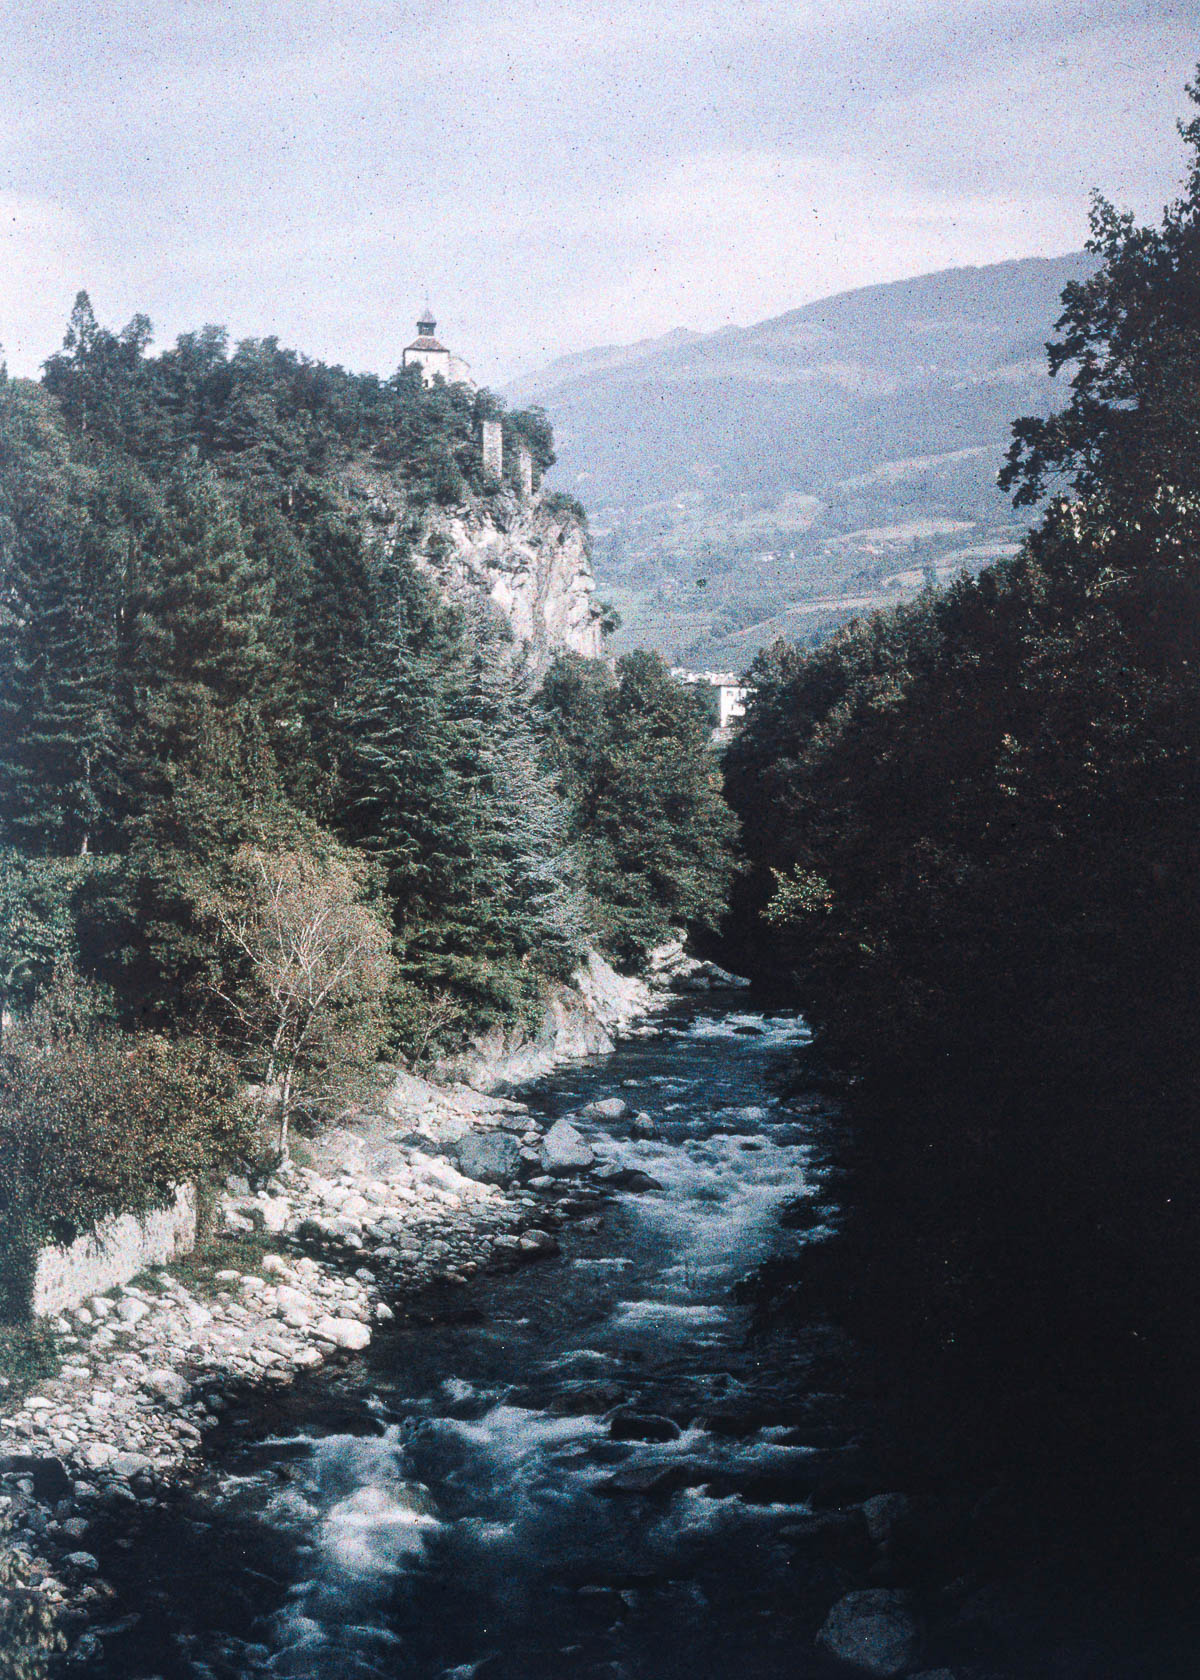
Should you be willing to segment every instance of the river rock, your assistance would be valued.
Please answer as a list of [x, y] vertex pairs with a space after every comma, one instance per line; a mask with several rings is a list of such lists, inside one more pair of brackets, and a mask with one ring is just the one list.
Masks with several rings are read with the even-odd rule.
[[639, 1193], [664, 1190], [664, 1185], [651, 1175], [639, 1169], [626, 1167], [613, 1163], [598, 1169], [595, 1176], [602, 1182], [614, 1188]]
[[564, 1176], [588, 1170], [596, 1161], [595, 1153], [581, 1133], [565, 1119], [559, 1119], [546, 1133], [541, 1146], [541, 1161], [546, 1173], [555, 1176]]
[[153, 1461], [148, 1455], [134, 1451], [117, 1451], [106, 1466], [110, 1473], [124, 1481], [131, 1481], [137, 1478], [151, 1474], [154, 1468]]
[[883, 1549], [890, 1549], [898, 1528], [904, 1523], [910, 1512], [910, 1502], [907, 1496], [901, 1493], [887, 1493], [874, 1496], [863, 1502], [862, 1509], [869, 1535], [873, 1543]]
[[640, 1111], [635, 1114], [630, 1122], [630, 1134], [636, 1138], [649, 1138], [656, 1136], [658, 1128], [652, 1117], [646, 1111]]
[[285, 1231], [291, 1218], [292, 1211], [290, 1203], [286, 1197], [267, 1197], [262, 1198], [261, 1205], [263, 1226], [266, 1232], [278, 1235]]
[[641, 1413], [629, 1408], [621, 1408], [614, 1413], [610, 1423], [610, 1435], [615, 1439], [662, 1443], [676, 1441], [682, 1433], [678, 1425], [671, 1419], [658, 1415]]
[[876, 1588], [848, 1593], [832, 1607], [817, 1637], [817, 1644], [832, 1660], [857, 1673], [879, 1680], [893, 1680], [913, 1670], [920, 1653], [920, 1633], [908, 1593], [899, 1590]]
[[507, 1187], [516, 1179], [521, 1167], [522, 1148], [518, 1138], [506, 1131], [474, 1131], [466, 1134], [455, 1147], [454, 1154], [458, 1167], [466, 1176], [479, 1182]]
[[0, 1457], [0, 1474], [8, 1475], [19, 1474], [30, 1478], [34, 1495], [45, 1503], [54, 1504], [73, 1495], [73, 1483], [62, 1461], [58, 1457], [21, 1454], [11, 1454]]
[[629, 1111], [628, 1104], [621, 1098], [611, 1097], [596, 1100], [585, 1106], [580, 1113], [586, 1118], [604, 1120], [615, 1120], [623, 1118]]
[[148, 1313], [149, 1309], [146, 1303], [134, 1297], [126, 1296], [119, 1301], [116, 1312], [121, 1321], [130, 1326], [138, 1324]]
[[143, 1380], [143, 1386], [148, 1392], [164, 1402], [169, 1408], [178, 1409], [186, 1405], [191, 1397], [191, 1386], [183, 1377], [166, 1368], [150, 1370]]
[[371, 1340], [371, 1332], [368, 1326], [357, 1320], [325, 1316], [315, 1321], [314, 1332], [320, 1337], [338, 1347], [352, 1351], [358, 1351], [365, 1348]]

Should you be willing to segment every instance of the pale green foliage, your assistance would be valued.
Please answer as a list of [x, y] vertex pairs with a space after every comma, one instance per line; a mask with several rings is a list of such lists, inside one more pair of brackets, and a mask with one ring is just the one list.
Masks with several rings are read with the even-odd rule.
[[216, 938], [226, 949], [221, 978], [212, 989], [232, 1022], [243, 1056], [261, 1076], [263, 1101], [277, 1116], [279, 1148], [286, 1156], [289, 1121], [297, 1102], [326, 1107], [344, 1099], [377, 1057], [383, 1034], [383, 1003], [394, 974], [387, 920], [370, 898], [370, 870], [366, 860], [326, 839], [319, 848], [268, 851], [249, 845], [237, 855], [228, 885], [203, 906]]

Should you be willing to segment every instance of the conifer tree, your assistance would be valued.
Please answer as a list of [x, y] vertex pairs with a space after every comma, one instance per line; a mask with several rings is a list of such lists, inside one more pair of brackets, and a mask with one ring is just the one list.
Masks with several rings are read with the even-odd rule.
[[91, 531], [87, 503], [90, 480], [71, 463], [67, 441], [50, 406], [34, 389], [0, 378], [0, 829], [6, 839], [30, 852], [66, 855], [88, 851], [99, 814], [99, 787], [111, 736], [115, 646], [113, 579]]
[[468, 675], [461, 614], [443, 600], [407, 558], [394, 557], [382, 569], [376, 588], [377, 605], [367, 665], [353, 695], [348, 732], [346, 832], [379, 858], [394, 913], [398, 956], [405, 975], [427, 974], [434, 983], [465, 979], [483, 935], [479, 894], [479, 789], [472, 771], [471, 735], [463, 705]]
[[163, 514], [153, 538], [149, 574], [131, 626], [126, 671], [126, 731], [121, 780], [128, 858], [121, 885], [125, 900], [116, 913], [126, 927], [126, 985], [150, 991], [171, 1011], [204, 985], [215, 956], [193, 913], [239, 846], [287, 831], [287, 812], [261, 712], [268, 689], [266, 613], [269, 589], [247, 560], [238, 523], [211, 472], [193, 462], [183, 467], [168, 487]]

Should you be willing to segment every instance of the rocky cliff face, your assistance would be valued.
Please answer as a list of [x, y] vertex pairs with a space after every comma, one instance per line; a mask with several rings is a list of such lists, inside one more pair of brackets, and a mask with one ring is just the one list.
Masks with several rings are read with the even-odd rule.
[[527, 500], [508, 494], [472, 505], [439, 511], [430, 516], [418, 559], [454, 596], [489, 600], [507, 619], [535, 669], [544, 669], [556, 651], [567, 649], [592, 659], [601, 653], [600, 611], [594, 600], [594, 583], [586, 533], [577, 518], [536, 496]]
[[[509, 491], [446, 508], [436, 508], [424, 514], [416, 561], [459, 600], [491, 603], [510, 622], [516, 642], [526, 652], [535, 675], [544, 670], [556, 651], [569, 650], [593, 659], [601, 654], [601, 609], [596, 605], [588, 535], [577, 517], [552, 496], [523, 497]], [[402, 490], [390, 476], [360, 466], [348, 476], [347, 489], [354, 500], [368, 504], [376, 521], [397, 538], [410, 517]]]

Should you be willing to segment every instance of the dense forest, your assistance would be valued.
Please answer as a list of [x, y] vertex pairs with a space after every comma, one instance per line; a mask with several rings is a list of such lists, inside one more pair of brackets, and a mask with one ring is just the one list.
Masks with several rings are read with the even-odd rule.
[[789, 988], [812, 1020], [825, 1062], [849, 1080], [859, 1132], [854, 1260], [839, 1260], [874, 1331], [925, 1363], [941, 1420], [984, 1394], [1008, 1464], [1033, 1455], [1040, 1476], [1076, 1471], [1090, 1498], [1153, 1524], [1148, 1469], [1178, 1491], [1200, 1369], [1200, 1155], [1196, 1151], [1200, 968], [1200, 116], [1182, 130], [1192, 156], [1185, 192], [1150, 229], [1097, 199], [1092, 225], [1098, 272], [1066, 289], [1049, 361], [1071, 386], [1061, 414], [1017, 423], [1001, 487], [1043, 513], [1017, 558], [901, 609], [854, 623], [808, 656], [781, 644], [758, 657], [748, 726], [727, 756], [727, 792], [742, 821], [751, 868], [736, 889], [738, 925], [753, 929], [759, 966]]
[[0, 1245], [28, 1244], [114, 1209], [144, 1206], [171, 1180], [251, 1149], [267, 1118], [284, 1148], [292, 1115], [335, 1112], [382, 1057], [427, 1060], [495, 1020], [517, 1022], [535, 1012], [547, 981], [568, 976], [590, 945], [632, 965], [673, 926], [718, 919], [729, 875], [732, 820], [719, 795], [702, 719], [656, 658], [632, 655], [612, 669], [563, 656], [541, 683], [487, 600], [451, 599], [417, 557], [431, 509], [493, 505], [516, 491], [482, 466], [480, 422], [500, 418], [508, 445], [528, 443], [539, 478], [554, 458], [546, 416], [403, 368], [387, 381], [315, 363], [269, 340], [230, 344], [210, 326], [154, 356], [143, 316], [117, 333], [100, 326], [80, 293], [63, 346], [37, 382], [0, 378]]

